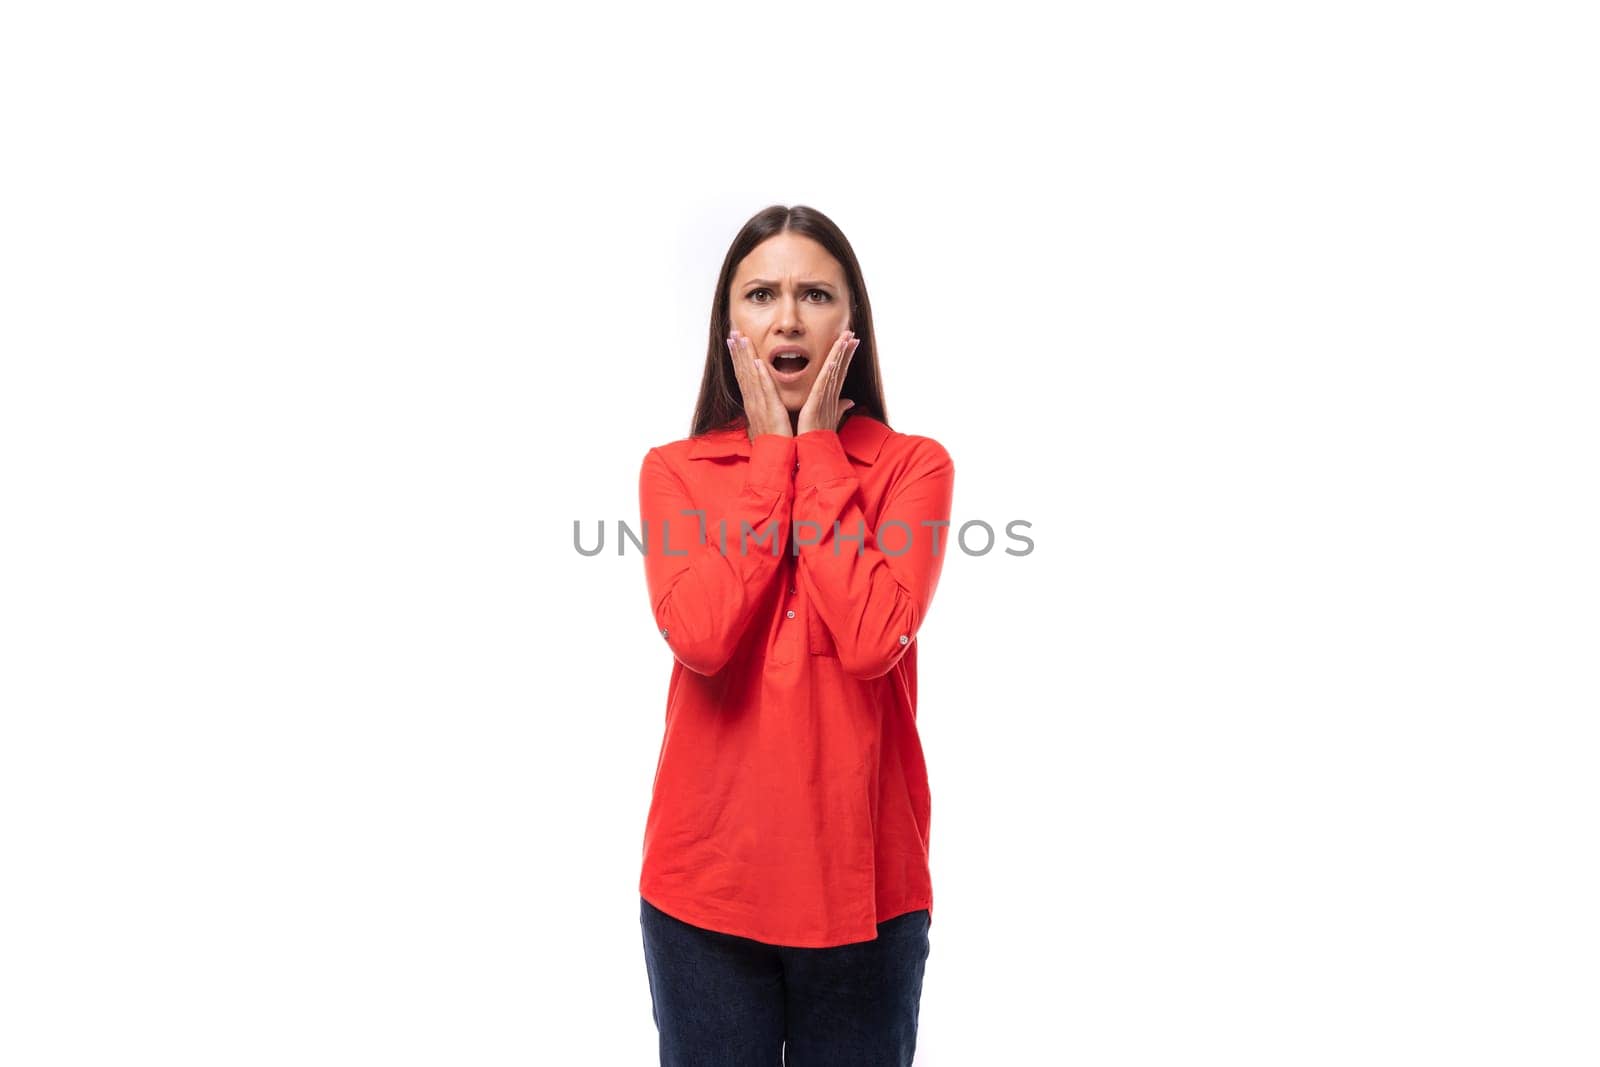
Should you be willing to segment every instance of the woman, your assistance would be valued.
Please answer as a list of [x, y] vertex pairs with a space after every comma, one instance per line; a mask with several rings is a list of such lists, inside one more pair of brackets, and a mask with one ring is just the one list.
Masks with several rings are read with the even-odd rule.
[[887, 425], [867, 293], [851, 246], [831, 220], [810, 208], [774, 206], [754, 216], [732, 241], [718, 280], [709, 349], [690, 437], [648, 450], [639, 478], [648, 591], [658, 630], [673, 655], [665, 728], [645, 832], [640, 889], [644, 948], [663, 1065], [886, 1065], [912, 1063], [932, 904], [928, 862], [929, 789], [915, 721], [917, 632], [930, 607], [946, 547], [955, 468], [937, 440], [896, 432]]

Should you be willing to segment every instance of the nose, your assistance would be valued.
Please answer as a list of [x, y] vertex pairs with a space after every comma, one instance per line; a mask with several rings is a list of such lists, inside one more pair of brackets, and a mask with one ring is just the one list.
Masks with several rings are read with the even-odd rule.
[[776, 324], [780, 332], [791, 333], [799, 327], [799, 316], [798, 312], [799, 300], [795, 294], [791, 293], [780, 298]]

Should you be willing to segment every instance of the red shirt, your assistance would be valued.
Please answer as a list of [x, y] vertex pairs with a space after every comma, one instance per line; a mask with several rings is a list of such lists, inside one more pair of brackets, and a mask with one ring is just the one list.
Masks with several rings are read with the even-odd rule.
[[820, 948], [875, 939], [877, 922], [932, 905], [929, 857], [930, 793], [916, 721], [916, 636], [927, 615], [948, 546], [954, 465], [943, 447], [932, 438], [898, 433], [869, 415], [847, 415], [840, 428], [787, 436], [762, 433], [752, 444], [744, 423], [649, 449], [640, 472], [641, 531], [649, 596], [657, 628], [674, 658], [667, 694], [665, 726], [644, 837], [640, 894], [658, 909], [694, 925], [777, 945]]

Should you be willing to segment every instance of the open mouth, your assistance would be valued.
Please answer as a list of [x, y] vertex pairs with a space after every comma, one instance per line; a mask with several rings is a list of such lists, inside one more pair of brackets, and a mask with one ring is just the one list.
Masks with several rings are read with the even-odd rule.
[[781, 380], [794, 380], [802, 375], [809, 363], [809, 358], [805, 355], [794, 353], [785, 353], [774, 357], [771, 363], [771, 367], [776, 377]]

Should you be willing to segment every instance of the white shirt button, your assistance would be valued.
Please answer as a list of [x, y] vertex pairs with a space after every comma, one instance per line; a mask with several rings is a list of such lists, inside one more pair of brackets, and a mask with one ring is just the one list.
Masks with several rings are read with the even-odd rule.
[[909, 637], [906, 635], [900, 635], [899, 642], [901, 645], [905, 645], [909, 643]]
[[662, 628], [660, 632], [664, 637], [668, 635], [668, 628]]
[[794, 618], [796, 614], [794, 610], [788, 610], [786, 614], [788, 618]]

